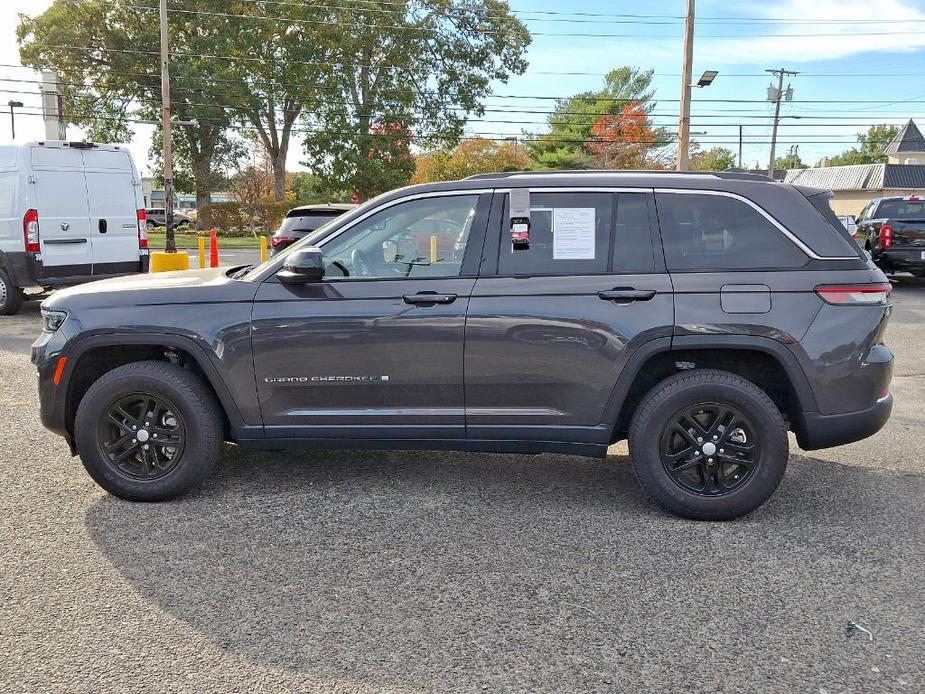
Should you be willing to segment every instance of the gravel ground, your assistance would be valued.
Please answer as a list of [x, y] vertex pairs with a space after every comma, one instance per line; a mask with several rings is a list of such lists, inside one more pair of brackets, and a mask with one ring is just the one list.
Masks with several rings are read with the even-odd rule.
[[[131, 505], [109, 497], [94, 485], [60, 440], [41, 429], [28, 348], [39, 327], [34, 303], [15, 318], [0, 318], [0, 518], [0, 692], [274, 692], [925, 692], [925, 605], [921, 583], [925, 570], [925, 452], [921, 345], [925, 343], [925, 285], [908, 283], [898, 290], [889, 341], [897, 356], [894, 418], [875, 439], [810, 455], [794, 450], [785, 480], [771, 502], [747, 518], [733, 523], [695, 523], [666, 516], [643, 497], [620, 446], [604, 461], [559, 456], [354, 452], [246, 455], [229, 446], [223, 466], [201, 491], [175, 503]], [[845, 638], [848, 620], [861, 622], [875, 637]]]

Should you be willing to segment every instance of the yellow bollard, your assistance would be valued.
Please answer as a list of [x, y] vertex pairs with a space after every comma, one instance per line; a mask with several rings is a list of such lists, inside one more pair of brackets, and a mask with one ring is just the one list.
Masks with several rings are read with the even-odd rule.
[[149, 270], [153, 273], [189, 269], [189, 254], [185, 251], [179, 251], [172, 253], [168, 253], [164, 251], [158, 251], [150, 253], [150, 263]]
[[268, 257], [267, 242], [267, 236], [260, 236], [260, 248], [261, 262], [266, 262]]
[[199, 266], [202, 270], [206, 267], [206, 242], [205, 237], [199, 235], [198, 242], [198, 254]]
[[438, 239], [436, 235], [432, 235], [430, 239], [430, 245], [431, 263], [438, 263]]

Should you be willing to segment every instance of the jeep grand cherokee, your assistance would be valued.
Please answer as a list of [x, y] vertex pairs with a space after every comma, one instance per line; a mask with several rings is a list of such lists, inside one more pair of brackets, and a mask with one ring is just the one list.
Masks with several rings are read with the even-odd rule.
[[200, 484], [220, 457], [223, 440], [256, 450], [325, 447], [408, 448], [567, 453], [603, 456], [610, 445], [627, 437], [637, 478], [658, 504], [674, 513], [697, 519], [730, 519], [749, 512], [769, 498], [785, 473], [790, 429], [803, 449], [825, 448], [872, 436], [890, 417], [892, 354], [882, 342], [890, 309], [890, 285], [830, 211], [827, 191], [781, 184], [755, 175], [636, 172], [549, 172], [489, 175], [392, 191], [346, 214], [312, 237], [256, 267], [191, 271], [104, 281], [60, 292], [43, 302], [45, 330], [34, 346], [44, 425], [66, 439], [91, 476], [110, 493], [132, 500], [168, 500]]

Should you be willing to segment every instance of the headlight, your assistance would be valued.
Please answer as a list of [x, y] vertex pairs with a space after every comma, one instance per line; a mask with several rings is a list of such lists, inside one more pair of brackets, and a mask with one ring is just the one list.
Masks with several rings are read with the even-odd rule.
[[43, 322], [43, 331], [53, 333], [59, 329], [65, 321], [68, 315], [67, 312], [42, 309], [41, 311]]

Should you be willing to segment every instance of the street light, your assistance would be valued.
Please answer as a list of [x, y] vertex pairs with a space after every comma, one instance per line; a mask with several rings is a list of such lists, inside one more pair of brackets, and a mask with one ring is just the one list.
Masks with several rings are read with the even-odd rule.
[[704, 72], [699, 81], [695, 84], [690, 86], [694, 87], [701, 88], [710, 86], [717, 76], [719, 74], [718, 71], [709, 70]]
[[21, 108], [24, 106], [23, 102], [10, 100], [8, 103], [10, 109], [11, 121], [12, 139], [15, 140], [15, 121], [14, 108]]

